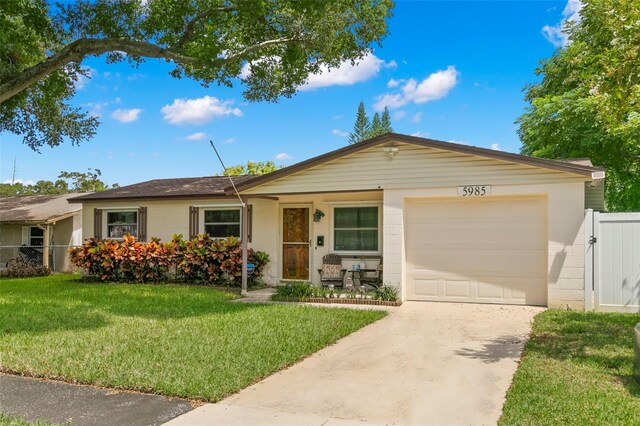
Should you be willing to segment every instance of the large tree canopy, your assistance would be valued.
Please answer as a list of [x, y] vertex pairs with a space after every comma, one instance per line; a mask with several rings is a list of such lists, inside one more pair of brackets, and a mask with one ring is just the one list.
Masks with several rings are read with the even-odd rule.
[[542, 76], [541, 82], [528, 87], [526, 97], [530, 105], [525, 113], [518, 119], [520, 136], [524, 144], [523, 153], [536, 156], [552, 158], [589, 157], [594, 163], [608, 168], [606, 193], [607, 209], [620, 211], [640, 209], [640, 0], [583, 0], [580, 22], [568, 23], [565, 29], [569, 37], [569, 45], [557, 51], [550, 59], [544, 61], [536, 73]]
[[345, 60], [357, 61], [370, 50], [372, 43], [378, 43], [387, 32], [387, 19], [391, 16], [392, 0], [151, 0], [81, 0], [65, 3], [51, 4], [45, 0], [0, 1], [0, 130], [23, 136], [25, 144], [36, 150], [46, 144], [56, 147], [67, 137], [74, 145], [92, 136], [98, 124], [96, 118], [68, 103], [75, 92], [74, 84], [84, 73], [81, 63], [86, 57], [106, 54], [108, 62], [128, 61], [135, 65], [147, 58], [159, 58], [175, 64], [171, 76], [194, 78], [205, 86], [212, 84], [231, 86], [235, 78], [240, 78], [245, 86], [244, 97], [251, 101], [276, 101], [280, 96], [291, 97], [310, 74], [317, 73], [324, 67], [335, 67]]

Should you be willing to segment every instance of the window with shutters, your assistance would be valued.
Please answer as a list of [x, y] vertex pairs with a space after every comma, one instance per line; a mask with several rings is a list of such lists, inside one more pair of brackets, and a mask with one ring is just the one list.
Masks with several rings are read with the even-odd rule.
[[44, 244], [44, 230], [39, 227], [35, 226], [31, 226], [29, 230], [29, 236], [28, 245], [31, 246], [43, 246]]
[[213, 238], [221, 238], [234, 237], [241, 238], [241, 210], [238, 208], [222, 208], [218, 209], [204, 209], [203, 222], [204, 233], [208, 234]]
[[135, 237], [137, 237], [138, 231], [138, 215], [137, 211], [108, 211], [106, 217], [106, 223], [107, 237], [113, 239], [121, 239], [125, 235], [130, 234]]

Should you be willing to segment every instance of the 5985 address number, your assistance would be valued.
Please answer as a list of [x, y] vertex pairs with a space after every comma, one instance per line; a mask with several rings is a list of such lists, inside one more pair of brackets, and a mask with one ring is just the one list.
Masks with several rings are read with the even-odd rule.
[[469, 186], [458, 186], [458, 195], [464, 197], [479, 197], [486, 196], [490, 195], [491, 191], [491, 185], [471, 185]]

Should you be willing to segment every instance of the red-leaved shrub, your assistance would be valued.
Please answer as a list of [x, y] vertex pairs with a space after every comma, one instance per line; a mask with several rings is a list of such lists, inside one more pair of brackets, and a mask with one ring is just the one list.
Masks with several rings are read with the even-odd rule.
[[[238, 285], [242, 272], [242, 251], [239, 239], [232, 237], [224, 239], [214, 239], [206, 234], [202, 234], [191, 240], [184, 240], [181, 235], [174, 235], [172, 241], [162, 244], [159, 239], [154, 238], [148, 243], [141, 243], [130, 235], [126, 235], [122, 241], [87, 239], [82, 246], [69, 249], [71, 262], [84, 270], [86, 275], [105, 281], [154, 282], [173, 280], [192, 282]], [[265, 265], [270, 261], [267, 253], [248, 249], [248, 261], [256, 267], [250, 279], [260, 278]]]

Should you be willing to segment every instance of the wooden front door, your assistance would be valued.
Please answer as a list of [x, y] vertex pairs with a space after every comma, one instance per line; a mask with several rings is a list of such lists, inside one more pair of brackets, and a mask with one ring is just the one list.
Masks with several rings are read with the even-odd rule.
[[292, 207], [290, 208], [283, 208], [282, 213], [283, 222], [282, 231], [282, 260], [282, 279], [290, 279], [309, 280], [309, 272], [310, 229], [309, 211], [309, 207]]

